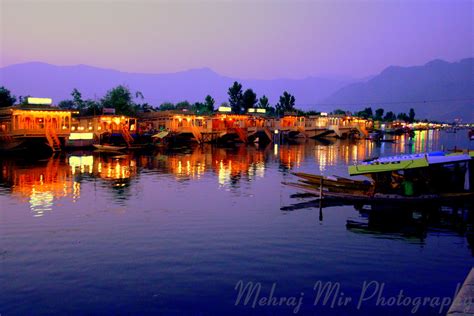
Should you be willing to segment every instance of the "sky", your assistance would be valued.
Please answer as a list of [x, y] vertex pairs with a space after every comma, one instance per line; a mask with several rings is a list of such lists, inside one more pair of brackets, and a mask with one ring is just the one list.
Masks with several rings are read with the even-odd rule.
[[437, 58], [452, 61], [474, 56], [474, 0], [329, 0], [325, 1], [273, 0], [215, 0], [211, 1], [187, 0], [170, 1], [152, 0], [120, 1], [108, 0], [0, 0], [0, 67], [30, 61], [39, 61], [59, 65], [84, 64], [130, 72], [161, 73], [208, 67], [220, 74], [238, 78], [268, 79], [277, 78], [304, 78], [310, 76], [337, 76], [359, 78], [375, 74], [391, 65], [407, 66], [423, 64]]

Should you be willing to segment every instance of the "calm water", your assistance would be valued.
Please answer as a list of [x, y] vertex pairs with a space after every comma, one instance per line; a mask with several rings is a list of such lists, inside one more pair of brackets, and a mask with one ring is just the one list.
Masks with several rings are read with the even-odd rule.
[[[290, 172], [299, 171], [347, 176], [346, 165], [369, 157], [405, 152], [416, 152], [469, 146], [465, 133], [419, 132], [413, 144], [401, 137], [395, 144], [385, 142], [380, 146], [367, 141], [335, 141], [272, 145], [262, 149], [254, 146], [185, 148], [147, 154], [101, 155], [89, 152], [64, 153], [56, 157], [34, 160], [27, 157], [0, 157], [0, 315], [35, 314], [60, 314], [267, 315], [286, 315], [295, 312], [295, 306], [252, 306], [253, 298], [245, 306], [243, 301], [236, 305], [238, 281], [260, 283], [262, 287], [259, 297], [267, 297], [274, 283], [273, 298], [291, 297], [302, 302], [297, 314], [327, 315], [408, 315], [414, 306], [379, 306], [376, 295], [357, 308], [364, 282], [374, 281], [366, 293], [367, 297], [378, 285], [380, 297], [388, 299], [403, 290], [403, 294], [412, 298], [419, 296], [434, 298], [452, 297], [456, 288], [474, 264], [471, 232], [473, 217], [470, 210], [452, 208], [367, 210], [348, 205], [319, 208], [307, 198], [293, 197], [298, 191], [280, 183], [295, 180]], [[353, 300], [344, 306], [323, 306], [322, 300], [314, 306], [316, 281], [340, 284], [339, 297], [349, 297]], [[418, 308], [416, 315], [438, 315], [439, 306]], [[369, 223], [369, 227], [346, 228], [347, 220]]]

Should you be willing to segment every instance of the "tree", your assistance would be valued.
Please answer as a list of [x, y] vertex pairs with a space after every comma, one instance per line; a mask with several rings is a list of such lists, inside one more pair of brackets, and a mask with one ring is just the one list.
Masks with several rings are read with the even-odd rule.
[[99, 114], [102, 112], [103, 108], [102, 103], [94, 100], [88, 99], [85, 101], [84, 102], [84, 108], [83, 113], [86, 115], [94, 115]]
[[266, 109], [270, 107], [269, 100], [264, 94], [259, 100], [258, 105], [259, 108], [263, 108]]
[[207, 112], [210, 113], [214, 112], [214, 110], [215, 100], [209, 95], [208, 94], [205, 98], [205, 104]]
[[75, 104], [74, 101], [70, 100], [63, 100], [58, 103], [58, 107], [62, 109], [73, 109], [75, 108]]
[[304, 112], [304, 115], [311, 116], [317, 116], [321, 115], [321, 112], [312, 110], [311, 110]]
[[383, 120], [386, 121], [390, 122], [395, 120], [396, 118], [395, 114], [391, 111], [388, 111], [385, 115]]
[[369, 108], [365, 108], [363, 111], [359, 111], [357, 114], [358, 117], [361, 117], [365, 119], [368, 119], [373, 117], [373, 112], [371, 107], [367, 107]]
[[381, 121], [383, 118], [384, 113], [384, 109], [383, 108], [379, 108], [377, 109], [376, 109], [375, 113], [375, 117], [374, 119], [378, 121]]
[[241, 113], [242, 109], [242, 103], [243, 99], [242, 90], [242, 85], [236, 81], [235, 81], [232, 86], [228, 89], [229, 103], [232, 109], [232, 112], [237, 113]]
[[409, 116], [405, 113], [400, 113], [397, 115], [397, 119], [402, 121], [407, 122], [409, 121]]
[[9, 107], [14, 105], [16, 101], [16, 97], [10, 94], [12, 93], [9, 90], [2, 86], [1, 88], [0, 86], [0, 107]]
[[83, 110], [85, 106], [83, 99], [82, 101], [82, 96], [80, 92], [75, 88], [74, 88], [71, 94], [71, 95], [73, 98], [74, 107], [72, 107], [79, 110]]
[[140, 99], [143, 100], [144, 98], [143, 94], [141, 93], [143, 92], [137, 91], [135, 93], [135, 97], [136, 99]]
[[337, 109], [332, 112], [334, 115], [346, 115], [346, 114], [348, 111], [340, 109]]
[[181, 102], [180, 102], [176, 104], [176, 109], [179, 110], [190, 110], [192, 107], [190, 103], [186, 100]]
[[19, 104], [24, 105], [28, 105], [28, 98], [32, 96], [28, 95], [26, 96], [19, 96]]
[[410, 108], [409, 111], [409, 115], [408, 113], [409, 118], [409, 122], [412, 123], [414, 122], [415, 118], [415, 112], [413, 108]]
[[276, 104], [276, 111], [278, 115], [281, 115], [285, 113], [283, 112], [288, 112], [295, 111], [295, 97], [287, 92], [286, 90], [281, 97], [280, 95], [279, 103]]
[[244, 93], [242, 97], [242, 105], [245, 113], [246, 112], [247, 112], [249, 108], [254, 108], [257, 103], [257, 96], [255, 92], [251, 89], [247, 89]]
[[174, 104], [169, 102], [166, 102], [162, 103], [159, 107], [159, 109], [160, 111], [175, 110], [176, 108]]
[[132, 95], [128, 87], [120, 85], [110, 90], [109, 90], [101, 101], [102, 107], [107, 108], [114, 108], [117, 114], [130, 115], [134, 115], [134, 104], [132, 100]]

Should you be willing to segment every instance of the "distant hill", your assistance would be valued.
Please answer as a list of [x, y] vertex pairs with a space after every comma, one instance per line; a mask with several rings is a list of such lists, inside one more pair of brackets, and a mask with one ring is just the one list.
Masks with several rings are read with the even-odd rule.
[[[378, 75], [365, 82], [354, 83], [340, 89], [322, 102], [333, 108], [337, 107], [350, 110], [357, 110], [369, 105], [374, 109], [380, 107], [396, 112], [408, 112], [409, 108], [413, 107], [418, 117], [451, 121], [456, 118], [462, 118], [464, 122], [474, 122], [474, 57], [451, 63], [440, 60], [434, 60], [422, 66], [406, 67], [398, 67], [392, 66], [387, 68]], [[439, 102], [431, 102], [435, 100], [447, 100]], [[427, 101], [422, 103], [413, 103], [418, 101]]]
[[165, 101], [176, 102], [187, 100], [191, 102], [203, 101], [207, 94], [213, 96], [218, 104], [228, 100], [227, 91], [234, 80], [242, 83], [244, 89], [252, 88], [260, 98], [264, 93], [270, 100], [271, 105], [277, 103], [280, 96], [285, 90], [295, 95], [298, 104], [312, 104], [330, 95], [345, 85], [355, 81], [348, 79], [331, 79], [310, 77], [299, 80], [286, 79], [266, 80], [244, 80], [222, 76], [207, 68], [197, 69], [174, 73], [156, 74], [129, 73], [83, 65], [69, 66], [58, 66], [37, 62], [32, 62], [8, 66], [0, 69], [0, 85], [6, 86], [15, 96], [30, 95], [41, 97], [52, 97], [55, 103], [62, 100], [71, 98], [70, 94], [73, 88], [77, 88], [82, 94], [84, 98], [100, 98], [110, 89], [120, 84], [125, 84], [133, 91], [140, 91], [145, 96], [145, 101], [153, 105], [158, 105]]

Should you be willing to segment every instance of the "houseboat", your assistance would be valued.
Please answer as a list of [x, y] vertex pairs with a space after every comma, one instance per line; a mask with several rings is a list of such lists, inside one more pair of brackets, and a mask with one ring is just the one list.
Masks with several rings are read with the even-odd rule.
[[0, 150], [13, 150], [27, 146], [30, 147], [44, 146], [45, 145], [54, 151], [59, 151], [64, 144], [65, 139], [69, 137], [71, 130], [71, 110], [63, 110], [50, 105], [19, 105], [0, 109]]

